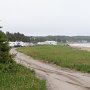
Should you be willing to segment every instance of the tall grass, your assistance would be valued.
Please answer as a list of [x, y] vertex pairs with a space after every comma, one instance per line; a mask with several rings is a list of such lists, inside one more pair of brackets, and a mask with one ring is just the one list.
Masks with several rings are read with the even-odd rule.
[[46, 90], [46, 85], [44, 80], [41, 80], [37, 79], [37, 78], [32, 70], [28, 69], [25, 67], [18, 64], [12, 63], [14, 64], [0, 64], [0, 90]]
[[90, 52], [82, 50], [79, 50], [75, 48], [73, 48], [66, 46], [35, 46], [33, 47], [22, 47], [17, 50], [21, 52], [22, 52], [28, 55], [29, 55], [34, 58], [37, 59], [45, 61], [51, 62], [55, 64], [60, 66], [69, 68], [84, 72], [86, 72], [90, 73]]

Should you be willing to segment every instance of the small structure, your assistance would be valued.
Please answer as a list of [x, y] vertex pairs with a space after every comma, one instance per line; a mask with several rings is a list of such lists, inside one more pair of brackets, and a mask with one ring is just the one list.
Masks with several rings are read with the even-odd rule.
[[57, 45], [57, 42], [55, 41], [46, 41], [44, 42], [39, 42], [36, 44], [41, 45]]
[[36, 44], [30, 43], [29, 42], [29, 46], [34, 46]]

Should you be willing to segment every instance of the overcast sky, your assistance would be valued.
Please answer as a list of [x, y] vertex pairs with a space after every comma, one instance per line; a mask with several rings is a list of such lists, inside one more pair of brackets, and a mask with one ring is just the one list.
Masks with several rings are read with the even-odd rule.
[[45, 35], [70, 35], [68, 36], [77, 35], [90, 35], [90, 0], [0, 0], [0, 18], [2, 21], [0, 23], [4, 28], [2, 29], [3, 31], [18, 32], [22, 33], [26, 35]]

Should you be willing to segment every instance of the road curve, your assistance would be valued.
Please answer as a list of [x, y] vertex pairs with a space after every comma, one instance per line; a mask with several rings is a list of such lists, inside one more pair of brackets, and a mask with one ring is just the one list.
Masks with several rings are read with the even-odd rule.
[[14, 49], [12, 49], [11, 52], [11, 54], [16, 54], [15, 57], [15, 61], [18, 63], [22, 64], [27, 67], [35, 70], [35, 71], [38, 76], [43, 78], [46, 79], [47, 85], [48, 90], [90, 90], [90, 74], [86, 74], [78, 72], [67, 70], [63, 69], [53, 65], [44, 63], [45, 62], [41, 62], [37, 60], [35, 60], [32, 58], [22, 53], [18, 52]]

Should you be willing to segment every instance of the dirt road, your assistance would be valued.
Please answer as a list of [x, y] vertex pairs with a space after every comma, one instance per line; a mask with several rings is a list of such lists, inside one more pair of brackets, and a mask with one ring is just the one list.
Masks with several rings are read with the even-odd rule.
[[85, 74], [69, 70], [66, 70], [50, 64], [47, 64], [43, 62], [37, 61], [39, 60], [34, 60], [34, 59], [26, 55], [16, 51], [17, 50], [13, 49], [12, 48], [11, 53], [16, 54], [15, 58], [16, 62], [24, 65], [28, 67], [29, 68], [34, 69], [37, 75], [42, 78], [46, 79], [47, 85], [48, 90], [90, 90], [90, 74]]

